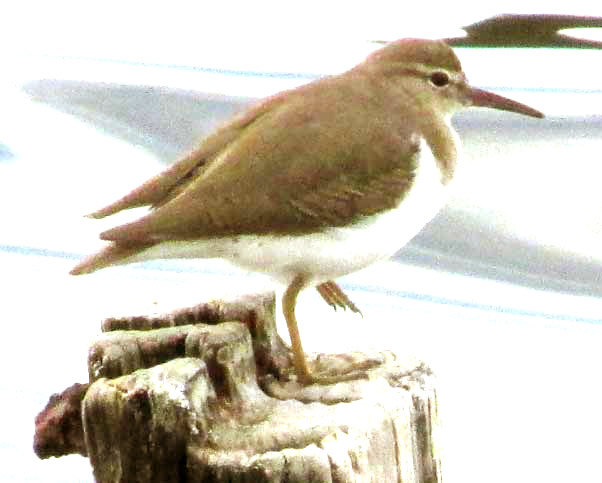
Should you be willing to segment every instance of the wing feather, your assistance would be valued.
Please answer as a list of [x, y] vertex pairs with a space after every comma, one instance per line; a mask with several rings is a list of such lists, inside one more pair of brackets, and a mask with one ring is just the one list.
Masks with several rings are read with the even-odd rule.
[[[169, 240], [181, 240], [263, 233], [307, 233], [320, 230], [329, 225], [342, 225], [394, 206], [401, 200], [411, 185], [419, 144], [415, 127], [400, 117], [384, 115], [391, 106], [382, 106], [390, 100], [380, 98], [373, 86], [361, 85], [369, 80], [356, 78], [353, 83], [341, 75], [286, 92], [261, 105], [245, 118], [246, 122], [236, 122], [205, 144], [204, 151], [210, 159], [203, 165], [186, 160], [146, 184], [130, 195], [139, 204], [143, 201], [157, 207], [152, 212], [136, 221], [108, 230], [101, 234], [102, 239], [118, 242], [153, 243]], [[117, 208], [136, 206], [130, 201], [117, 202]], [[115, 206], [102, 212], [114, 212]]]
[[189, 182], [193, 180], [198, 172], [210, 166], [216, 156], [238, 137], [242, 131], [280, 102], [282, 94], [267, 99], [256, 106], [246, 111], [232, 120], [203, 141], [200, 146], [182, 159], [115, 202], [85, 216], [97, 219], [106, 217], [127, 209], [149, 205], [155, 208], [162, 205], [182, 192]]

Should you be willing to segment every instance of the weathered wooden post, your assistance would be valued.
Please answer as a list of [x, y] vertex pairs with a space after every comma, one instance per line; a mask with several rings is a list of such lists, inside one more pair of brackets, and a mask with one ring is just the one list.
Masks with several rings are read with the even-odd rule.
[[331, 385], [303, 387], [290, 377], [291, 353], [276, 332], [274, 294], [261, 294], [230, 301], [214, 301], [158, 317], [146, 316], [105, 320], [102, 334], [90, 349], [88, 363], [90, 384], [75, 385], [53, 398], [36, 420], [35, 450], [41, 458], [77, 452], [89, 456], [97, 482], [381, 482], [426, 483], [441, 481], [437, 399], [432, 372], [421, 362], [400, 360], [392, 353], [358, 353], [314, 356], [318, 363], [327, 367], [372, 365], [367, 378]]

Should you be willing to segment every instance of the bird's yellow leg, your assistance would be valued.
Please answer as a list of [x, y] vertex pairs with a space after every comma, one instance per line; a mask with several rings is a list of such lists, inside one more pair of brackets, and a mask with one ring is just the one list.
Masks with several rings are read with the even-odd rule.
[[[372, 362], [365, 366], [347, 368], [332, 374], [313, 374], [307, 362], [301, 339], [295, 314], [296, 303], [298, 295], [302, 289], [306, 287], [307, 282], [304, 276], [298, 274], [285, 291], [282, 300], [282, 304], [284, 316], [287, 323], [292, 348], [295, 371], [300, 382], [305, 385], [314, 384], [332, 384], [344, 381], [348, 381], [367, 377], [364, 370], [376, 365]], [[335, 287], [346, 297], [340, 288], [333, 282], [329, 282], [328, 288]]]
[[289, 333], [293, 355], [293, 359], [296, 373], [302, 383], [308, 384], [312, 382], [312, 377], [305, 356], [295, 314], [296, 301], [299, 293], [306, 285], [306, 279], [301, 275], [297, 275], [284, 293], [282, 300], [282, 306]]

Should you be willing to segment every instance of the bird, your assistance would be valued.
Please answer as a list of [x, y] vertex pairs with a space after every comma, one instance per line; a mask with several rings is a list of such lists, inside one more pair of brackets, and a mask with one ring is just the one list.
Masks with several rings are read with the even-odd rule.
[[88, 274], [102, 268], [155, 259], [186, 258], [220, 258], [249, 271], [265, 273], [284, 286], [282, 309], [290, 337], [294, 378], [304, 385], [329, 384], [359, 376], [352, 374], [321, 372], [309, 364], [302, 343], [295, 311], [299, 292], [313, 286], [330, 306], [360, 311], [334, 280], [391, 257], [423, 228], [445, 204], [457, 167], [461, 143], [450, 122], [453, 113], [472, 106], [493, 108], [542, 119], [542, 112], [515, 101], [471, 86], [454, 51], [442, 40], [406, 38], [390, 42], [347, 71], [319, 79], [263, 99], [222, 125], [180, 160], [113, 203], [86, 216], [97, 220], [134, 207], [149, 207], [148, 213], [133, 221], [101, 232], [100, 238], [108, 243], [103, 249], [80, 262], [70, 273], [74, 275]]

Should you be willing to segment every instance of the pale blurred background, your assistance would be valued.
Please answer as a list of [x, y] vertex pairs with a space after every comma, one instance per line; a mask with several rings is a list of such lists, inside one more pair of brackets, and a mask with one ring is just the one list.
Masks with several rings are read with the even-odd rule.
[[[24, 2], [3, 8], [0, 92], [0, 277], [5, 335], [1, 354], [0, 481], [93, 481], [87, 459], [75, 456], [39, 461], [32, 451], [33, 419], [52, 393], [87, 379], [85, 355], [104, 317], [169, 310], [219, 296], [273, 288], [268, 279], [243, 273], [219, 261], [159, 262], [107, 270], [87, 277], [73, 278], [66, 274], [79, 258], [101, 246], [97, 233], [137, 213], [94, 222], [81, 216], [112, 201], [177, 158], [219, 122], [257, 98], [346, 69], [378, 46], [368, 41], [409, 37], [461, 37], [461, 27], [500, 13], [554, 13], [600, 16], [600, 8], [588, 2], [556, 9], [543, 2], [505, 2], [503, 10], [467, 2], [440, 5], [374, 2], [311, 2], [290, 6], [281, 2], [200, 4], [179, 2], [109, 3]], [[599, 82], [600, 51], [569, 49], [456, 49], [471, 83], [533, 105], [549, 116], [543, 121], [472, 109], [453, 121], [465, 143], [464, 161], [450, 205], [393, 261], [340, 280], [365, 317], [330, 310], [314, 293], [303, 294], [298, 308], [303, 338], [309, 350], [328, 351], [369, 348], [390, 349], [424, 359], [438, 374], [444, 444], [443, 478], [448, 482], [602, 481], [599, 469], [602, 392], [598, 383], [602, 357], [602, 282], [598, 273], [602, 256], [602, 164], [602, 89]], [[590, 29], [586, 36], [602, 40], [601, 29]]]

